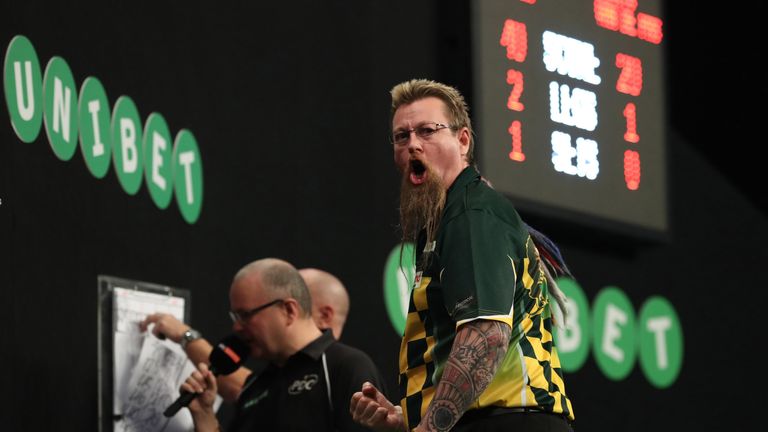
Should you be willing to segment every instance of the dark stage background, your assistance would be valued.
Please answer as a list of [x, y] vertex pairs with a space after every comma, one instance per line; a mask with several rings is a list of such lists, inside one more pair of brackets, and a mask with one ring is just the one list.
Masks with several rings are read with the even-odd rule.
[[[92, 177], [79, 152], [67, 163], [55, 158], [44, 132], [31, 144], [22, 143], [12, 130], [5, 102], [0, 105], [0, 405], [1, 430], [97, 430], [96, 276], [106, 274], [189, 289], [192, 293], [192, 324], [212, 339], [229, 331], [227, 288], [234, 272], [250, 260], [276, 255], [297, 265], [323, 268], [339, 276], [351, 291], [352, 310], [342, 341], [368, 351], [396, 389], [398, 336], [389, 325], [381, 289], [385, 258], [396, 243], [397, 178], [388, 141], [389, 88], [412, 77], [426, 77], [457, 85], [472, 101], [468, 1], [330, 1], [256, 2], [228, 5], [198, 2], [133, 2], [114, 5], [21, 1], [0, 2], [0, 49], [4, 53], [14, 35], [23, 34], [33, 42], [43, 70], [49, 58], [60, 54], [71, 67], [77, 87], [91, 74], [103, 81], [111, 106], [120, 95], [130, 95], [136, 103], [143, 122], [153, 110], [164, 114], [173, 135], [184, 127], [195, 133], [203, 162], [205, 193], [200, 219], [191, 226], [183, 220], [174, 200], [166, 211], [156, 208], [144, 183], [135, 197], [123, 192], [112, 167], [104, 179]], [[762, 315], [760, 270], [768, 258], [764, 180], [750, 180], [745, 173], [764, 173], [756, 152], [765, 140], [760, 117], [766, 109], [742, 102], [767, 96], [750, 53], [764, 49], [762, 41], [747, 39], [745, 27], [759, 24], [760, 12], [694, 9], [669, 4], [664, 25], [668, 60], [670, 231], [665, 240], [644, 240], [528, 214], [522, 215], [559, 242], [590, 302], [604, 286], [620, 286], [636, 309], [650, 296], [662, 295], [674, 305], [684, 330], [684, 361], [678, 380], [668, 389], [653, 388], [636, 364], [626, 380], [612, 381], [599, 371], [592, 354], [580, 370], [566, 376], [567, 391], [574, 404], [578, 430], [734, 430], [761, 421], [763, 378], [757, 327]], [[732, 45], [728, 52], [712, 49], [719, 37]]]

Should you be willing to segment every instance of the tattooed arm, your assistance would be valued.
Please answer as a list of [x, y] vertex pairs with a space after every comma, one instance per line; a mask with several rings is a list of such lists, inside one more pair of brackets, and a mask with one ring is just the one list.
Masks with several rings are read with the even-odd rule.
[[435, 395], [416, 431], [449, 431], [469, 407], [489, 385], [506, 353], [511, 335], [511, 327], [503, 322], [488, 320], [476, 320], [460, 326], [458, 330], [442, 376], [437, 386]]

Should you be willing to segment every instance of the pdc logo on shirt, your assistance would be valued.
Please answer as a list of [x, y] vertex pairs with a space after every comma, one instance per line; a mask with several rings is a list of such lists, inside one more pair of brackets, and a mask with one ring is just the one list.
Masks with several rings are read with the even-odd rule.
[[304, 378], [295, 380], [288, 388], [288, 393], [291, 395], [297, 395], [302, 393], [306, 391], [310, 391], [318, 381], [318, 374], [309, 374], [304, 376]]

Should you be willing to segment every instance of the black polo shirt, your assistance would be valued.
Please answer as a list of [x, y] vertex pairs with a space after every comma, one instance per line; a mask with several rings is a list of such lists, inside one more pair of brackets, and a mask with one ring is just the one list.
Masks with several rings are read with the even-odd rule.
[[247, 380], [238, 400], [236, 412], [229, 431], [364, 431], [369, 430], [354, 423], [349, 413], [349, 403], [353, 393], [360, 390], [363, 382], [369, 381], [383, 391], [384, 382], [372, 360], [362, 351], [335, 341], [330, 330], [326, 330], [321, 336], [288, 359], [282, 368], [271, 363], [259, 376], [252, 374]]

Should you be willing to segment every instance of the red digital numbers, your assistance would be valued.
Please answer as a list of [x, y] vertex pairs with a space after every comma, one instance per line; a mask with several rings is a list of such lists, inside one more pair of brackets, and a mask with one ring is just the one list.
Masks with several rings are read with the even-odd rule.
[[639, 189], [641, 173], [640, 156], [637, 151], [630, 150], [626, 150], [624, 154], [624, 174], [626, 186], [630, 190], [635, 190]]
[[500, 45], [506, 47], [507, 58], [519, 62], [524, 62], [527, 55], [527, 49], [528, 45], [527, 38], [527, 33], [526, 24], [509, 19], [505, 21], [500, 41]]
[[626, 131], [624, 135], [625, 140], [631, 143], [638, 143], [640, 138], [637, 132], [636, 107], [634, 103], [628, 103], [625, 107], [623, 114], [626, 120]]
[[641, 92], [643, 83], [642, 68], [642, 64], [639, 58], [620, 53], [616, 54], [616, 66], [621, 69], [621, 72], [616, 85], [616, 90], [622, 93], [634, 96], [639, 96]]
[[[655, 44], [660, 44], [663, 38], [662, 20], [657, 17], [637, 11], [639, 4], [638, 0], [594, 0], [593, 9], [595, 21], [600, 27]], [[616, 90], [620, 93], [636, 97], [641, 94], [643, 83], [642, 63], [639, 58], [618, 52], [615, 65], [621, 70], [616, 83]], [[624, 157], [624, 174], [626, 186], [629, 190], [639, 190], [641, 175], [640, 153], [635, 150], [626, 150]], [[637, 118], [637, 106], [632, 102], [628, 102], [623, 111], [623, 115], [626, 121], [626, 130], [623, 137], [625, 141], [634, 144], [639, 143], [640, 137], [638, 133]]]
[[[616, 90], [621, 93], [633, 96], [639, 96], [642, 90], [642, 63], [640, 59], [623, 53], [617, 53], [615, 65], [621, 70], [616, 83]], [[624, 175], [626, 187], [630, 190], [638, 190], [640, 185], [640, 155], [638, 151], [632, 150], [627, 150], [624, 155]], [[637, 108], [634, 102], [628, 102], [625, 106], [623, 113], [626, 123], [626, 129], [623, 137], [625, 141], [636, 145], [640, 139], [637, 129]]]
[[[510, 60], [522, 63], [527, 58], [528, 41], [527, 28], [525, 24], [508, 18], [504, 23], [500, 40], [500, 45], [506, 48], [506, 57]], [[507, 108], [512, 111], [522, 112], [524, 109], [524, 104], [520, 101], [524, 90], [524, 77], [523, 73], [515, 69], [507, 69], [506, 79], [506, 83], [512, 86], [507, 102]], [[522, 143], [522, 124], [518, 119], [511, 122], [508, 132], [511, 136], [512, 140], [512, 150], [509, 154], [510, 161], [523, 162], [525, 159]], [[535, 3], [535, 0], [525, 2], [531, 4]]]
[[522, 130], [521, 122], [515, 119], [510, 125], [508, 131], [512, 137], [512, 150], [509, 154], [509, 158], [514, 161], [521, 162], [525, 161], [525, 155], [522, 150]]
[[616, 31], [631, 37], [635, 37], [654, 44], [659, 44], [663, 38], [662, 25], [663, 23], [661, 19], [644, 13], [636, 13], [638, 6], [638, 0], [594, 0], [593, 7], [595, 20], [598, 25], [609, 30]]
[[506, 82], [513, 86], [509, 96], [507, 106], [510, 110], [517, 111], [524, 111], [524, 105], [519, 101], [524, 88], [523, 79], [523, 74], [516, 70], [510, 68], [507, 72]]
[[641, 13], [637, 14], [637, 36], [638, 38], [654, 44], [658, 44], [663, 40], [662, 24], [663, 24], [662, 20], [657, 17]]

